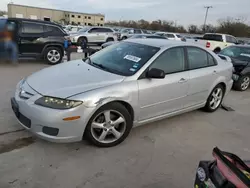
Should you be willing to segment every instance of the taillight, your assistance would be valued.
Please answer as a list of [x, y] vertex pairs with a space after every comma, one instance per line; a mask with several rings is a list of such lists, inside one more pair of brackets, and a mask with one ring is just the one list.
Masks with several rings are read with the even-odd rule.
[[210, 48], [211, 45], [210, 42], [207, 42], [206, 44], [206, 48]]

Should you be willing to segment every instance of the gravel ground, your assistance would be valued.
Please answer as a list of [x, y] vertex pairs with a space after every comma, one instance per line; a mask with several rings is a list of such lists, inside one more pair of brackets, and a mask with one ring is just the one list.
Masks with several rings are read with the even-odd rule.
[[[118, 146], [111, 148], [96, 148], [83, 141], [84, 142], [69, 144], [60, 144], [50, 143], [34, 137], [20, 126], [17, 122], [11, 110], [9, 100], [13, 93], [15, 86], [20, 79], [32, 73], [49, 66], [41, 62], [22, 60], [18, 66], [16, 66], [0, 63], [0, 167], [0, 188], [23, 188], [94, 188], [98, 187], [107, 188], [158, 188], [173, 187], [175, 188], [192, 187], [195, 176], [195, 171], [199, 161], [213, 159], [211, 154], [213, 147], [217, 146], [224, 150], [233, 152], [245, 159], [250, 159], [250, 150], [249, 146], [250, 140], [249, 134], [250, 130], [250, 91], [242, 92], [237, 92], [233, 91], [227, 96], [225, 104], [231, 107], [235, 110], [230, 112], [220, 109], [214, 113], [206, 113], [200, 110], [188, 113], [133, 129], [130, 135], [125, 142]], [[74, 54], [73, 59], [81, 58], [81, 54]]]

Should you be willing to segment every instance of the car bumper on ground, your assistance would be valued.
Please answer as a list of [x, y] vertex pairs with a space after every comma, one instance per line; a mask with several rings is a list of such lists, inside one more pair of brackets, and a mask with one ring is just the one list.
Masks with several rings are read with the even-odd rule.
[[[60, 110], [52, 109], [44, 107], [34, 104], [34, 101], [41, 97], [37, 95], [29, 99], [25, 100], [19, 97], [18, 91], [16, 92], [15, 97], [11, 98], [11, 105], [14, 112], [17, 118], [19, 123], [26, 129], [33, 133], [39, 137], [48, 141], [55, 142], [65, 143], [81, 141], [88, 120], [86, 118], [91, 112], [87, 110], [83, 112], [85, 113], [83, 118], [82, 108], [78, 107], [68, 110]], [[73, 117], [76, 116], [80, 116], [80, 118], [76, 120], [69, 121], [65, 121], [62, 119], [69, 117]]]

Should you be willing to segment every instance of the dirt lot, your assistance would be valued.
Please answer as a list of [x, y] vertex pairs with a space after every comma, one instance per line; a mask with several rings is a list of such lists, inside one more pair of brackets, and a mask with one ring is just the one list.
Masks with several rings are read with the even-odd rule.
[[13, 93], [16, 83], [22, 78], [49, 65], [38, 62], [24, 60], [17, 66], [13, 66], [5, 64], [0, 64], [0, 175], [0, 188], [6, 188], [10, 187], [39, 188], [94, 188], [98, 187], [107, 188], [139, 188], [192, 187], [195, 175], [195, 171], [198, 164], [199, 160], [212, 159], [211, 153], [213, 146], [219, 146], [221, 149], [233, 152], [241, 156], [245, 159], [250, 159], [250, 150], [249, 146], [250, 140], [250, 91], [241, 93], [233, 91], [227, 97], [225, 103], [236, 111], [229, 112], [221, 109], [212, 114], [203, 112], [199, 110], [161, 121], [134, 129], [125, 142], [116, 147], [104, 149], [97, 148], [89, 145], [85, 142], [69, 144], [56, 144], [47, 142], [37, 138], [33, 138], [31, 134], [24, 130], [18, 124], [11, 110], [9, 100]]

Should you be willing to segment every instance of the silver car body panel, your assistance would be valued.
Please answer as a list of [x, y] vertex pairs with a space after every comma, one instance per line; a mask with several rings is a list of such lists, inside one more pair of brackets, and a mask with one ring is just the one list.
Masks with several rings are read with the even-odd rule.
[[[218, 56], [202, 47], [200, 47], [212, 55], [218, 63], [218, 65], [200, 69], [186, 71], [179, 73], [169, 74], [163, 79], [140, 79], [141, 74], [148, 68], [161, 53], [170, 48], [177, 46], [198, 46], [191, 43], [187, 43], [155, 39], [128, 39], [127, 41], [161, 48], [146, 64], [133, 75], [126, 77], [106, 72], [91, 66], [79, 60], [47, 68], [28, 77], [26, 81], [31, 89], [35, 94], [26, 100], [19, 97], [20, 87], [18, 84], [16, 91], [15, 98], [20, 108], [20, 112], [25, 116], [31, 119], [32, 123], [30, 131], [47, 140], [57, 142], [72, 142], [81, 140], [86, 126], [92, 115], [102, 106], [110, 102], [116, 101], [125, 103], [133, 108], [134, 116], [134, 127], [144, 124], [200, 108], [204, 106], [208, 97], [212, 90], [217, 84], [222, 83], [226, 86], [226, 95], [232, 87], [232, 63], [221, 60]], [[34, 104], [35, 101], [43, 95], [46, 95], [83, 101], [83, 105], [67, 110], [57, 110], [44, 107]], [[41, 132], [42, 126], [49, 126], [58, 128], [60, 130], [58, 136], [50, 136]], [[67, 122], [63, 121], [63, 117], [82, 116], [79, 120]]]

